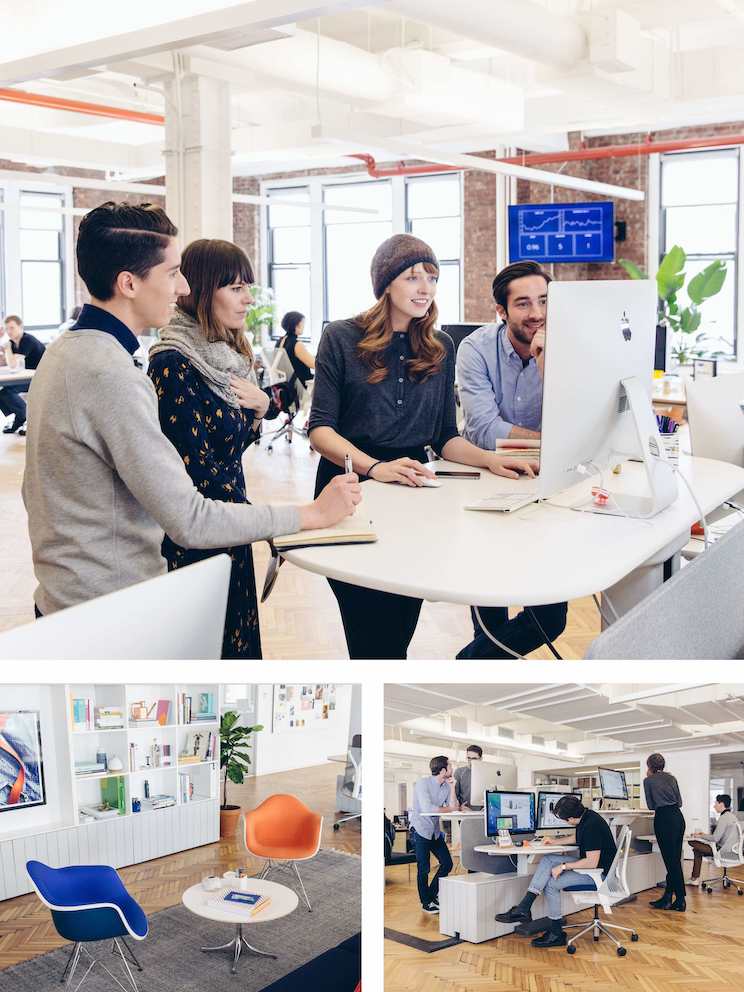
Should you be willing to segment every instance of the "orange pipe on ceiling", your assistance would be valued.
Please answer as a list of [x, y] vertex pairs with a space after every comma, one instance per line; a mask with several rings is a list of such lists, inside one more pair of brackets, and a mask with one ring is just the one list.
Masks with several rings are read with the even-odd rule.
[[9, 88], [0, 88], [0, 100], [26, 105], [90, 115], [107, 118], [161, 126], [165, 125], [165, 119], [164, 115], [131, 110], [123, 108], [57, 97]]

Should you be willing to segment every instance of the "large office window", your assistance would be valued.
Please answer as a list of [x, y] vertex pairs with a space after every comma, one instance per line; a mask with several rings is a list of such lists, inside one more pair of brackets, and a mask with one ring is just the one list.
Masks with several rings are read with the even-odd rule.
[[272, 190], [269, 195], [280, 202], [268, 206], [268, 239], [269, 285], [274, 291], [277, 318], [274, 332], [277, 337], [281, 331], [279, 324], [284, 313], [291, 310], [298, 311], [306, 315], [308, 328], [312, 326], [311, 263], [311, 227], [310, 192], [308, 187]]
[[[374, 300], [370, 279], [370, 261], [377, 247], [392, 234], [392, 193], [390, 181], [349, 183], [326, 186], [324, 190], [325, 282], [326, 320], [348, 319], [372, 305]], [[344, 210], [333, 210], [333, 206], [351, 208]], [[368, 214], [353, 211], [370, 210]]]
[[[661, 157], [661, 254], [677, 243], [684, 249], [688, 258], [686, 269], [688, 280], [715, 259], [724, 259], [727, 264], [727, 277], [721, 292], [703, 304], [701, 329], [707, 337], [704, 346], [707, 352], [718, 352], [733, 359], [737, 354], [737, 288], [738, 268], [737, 249], [739, 218], [739, 179], [740, 157], [738, 148], [668, 154]], [[690, 302], [685, 293], [681, 299], [683, 306]]]
[[19, 237], [20, 253], [22, 314], [25, 326], [30, 330], [43, 330], [57, 327], [64, 319], [64, 275], [63, 268], [64, 246], [64, 215], [61, 211], [64, 205], [64, 195], [55, 193], [20, 191], [20, 226]]
[[440, 271], [437, 298], [441, 324], [460, 322], [461, 308], [461, 190], [459, 173], [408, 179], [406, 185], [406, 230], [425, 241], [432, 247], [440, 262]]

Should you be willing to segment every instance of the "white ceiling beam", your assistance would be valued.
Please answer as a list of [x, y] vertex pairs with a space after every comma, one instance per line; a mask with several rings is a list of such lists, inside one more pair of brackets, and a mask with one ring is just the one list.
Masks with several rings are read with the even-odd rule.
[[[33, 129], [25, 129], [0, 126], [0, 159], [8, 159], [21, 163], [46, 167], [50, 165], [105, 170], [130, 170], [153, 164], [150, 159], [150, 151], [143, 151], [141, 147], [118, 142], [111, 142]], [[162, 169], [162, 159], [158, 159], [159, 163]]]
[[[208, 12], [142, 28], [137, 30], [113, 34], [76, 44], [42, 50], [25, 58], [0, 58], [0, 82], [6, 85], [43, 77], [53, 77], [60, 69], [65, 72], [190, 46], [204, 42], [215, 36], [247, 29], [265, 30], [342, 11], [381, 5], [382, 0], [267, 0], [246, 0], [246, 2], [218, 7]], [[45, 31], [51, 32], [50, 18], [70, 19], [71, 13], [69, 6], [59, 5], [45, 19]]]

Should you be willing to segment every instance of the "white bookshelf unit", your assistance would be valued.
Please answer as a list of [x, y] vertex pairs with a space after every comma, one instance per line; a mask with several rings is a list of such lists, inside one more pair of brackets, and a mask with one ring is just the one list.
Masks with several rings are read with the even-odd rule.
[[[32, 891], [24, 865], [34, 858], [56, 867], [72, 864], [109, 864], [117, 869], [219, 840], [219, 734], [220, 688], [218, 684], [72, 684], [64, 686], [30, 687], [28, 702], [24, 702], [23, 687], [14, 687], [14, 702], [19, 708], [40, 709], [42, 745], [47, 806], [32, 810], [5, 813], [0, 821], [0, 900]], [[111, 809], [85, 813], [108, 800]]]

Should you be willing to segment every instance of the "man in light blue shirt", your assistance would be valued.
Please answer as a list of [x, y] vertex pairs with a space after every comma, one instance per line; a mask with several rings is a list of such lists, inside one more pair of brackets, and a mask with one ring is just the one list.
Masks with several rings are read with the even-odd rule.
[[[547, 291], [551, 277], [535, 261], [527, 260], [509, 265], [498, 273], [493, 282], [492, 290], [501, 324], [489, 324], [475, 331], [461, 342], [457, 354], [457, 374], [459, 395], [465, 417], [464, 436], [479, 447], [495, 450], [498, 439], [540, 439]], [[567, 603], [559, 603], [525, 609], [510, 621], [506, 607], [479, 607], [481, 619], [494, 638], [516, 655], [524, 656], [547, 642], [555, 640], [566, 627]], [[458, 659], [500, 659], [514, 656], [489, 639], [478, 620], [475, 610], [471, 610], [475, 638], [457, 655]]]
[[[423, 911], [432, 915], [439, 912], [438, 895], [440, 878], [446, 877], [452, 869], [453, 863], [440, 825], [439, 814], [460, 810], [455, 791], [455, 782], [451, 763], [448, 757], [440, 755], [430, 759], [431, 775], [418, 780], [414, 787], [413, 805], [410, 811], [409, 818], [417, 863], [417, 885]], [[430, 859], [432, 853], [439, 862], [439, 867], [433, 879], [429, 883]]]

